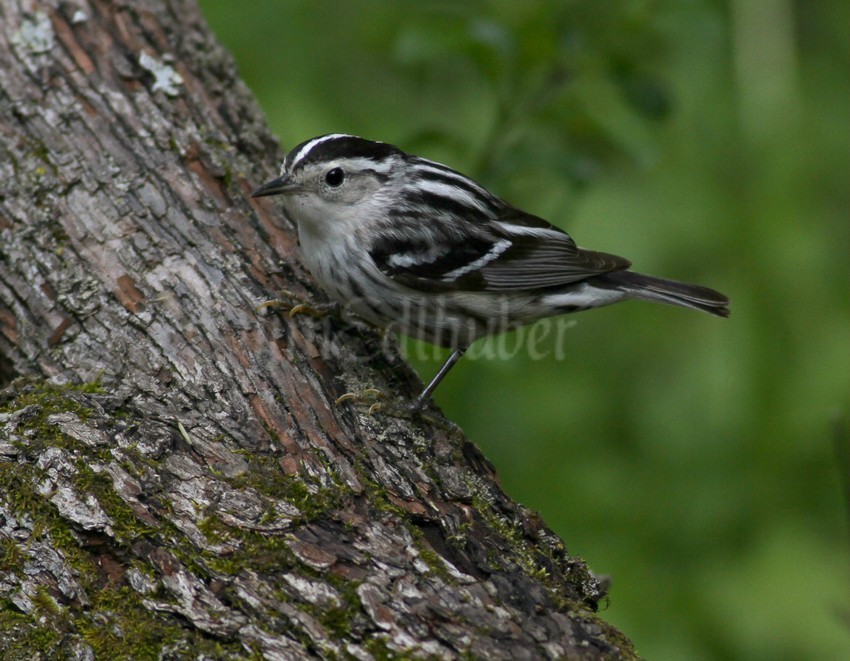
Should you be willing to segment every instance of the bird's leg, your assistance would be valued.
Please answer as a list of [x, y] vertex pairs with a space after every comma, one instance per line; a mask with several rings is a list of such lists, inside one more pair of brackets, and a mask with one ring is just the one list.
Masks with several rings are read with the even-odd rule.
[[336, 312], [339, 308], [339, 304], [335, 302], [331, 303], [314, 303], [304, 297], [287, 290], [281, 290], [279, 298], [266, 301], [257, 306], [257, 310], [273, 308], [279, 308], [284, 310], [288, 310], [288, 316], [293, 317], [299, 314], [306, 314], [315, 318], [320, 318]]
[[467, 347], [463, 347], [454, 350], [444, 363], [437, 373], [409, 408], [411, 412], [419, 412], [427, 402], [436, 388], [452, 368], [460, 359], [466, 351]]
[[369, 405], [368, 413], [373, 414], [380, 412], [388, 415], [400, 417], [407, 417], [407, 415], [419, 413], [429, 399], [436, 388], [446, 375], [465, 353], [467, 347], [455, 349], [443, 364], [439, 370], [415, 401], [401, 409], [397, 409], [391, 405], [387, 406], [379, 400], [385, 396], [379, 389], [369, 388], [358, 392], [345, 393], [336, 400], [336, 404], [352, 401], [358, 403]]

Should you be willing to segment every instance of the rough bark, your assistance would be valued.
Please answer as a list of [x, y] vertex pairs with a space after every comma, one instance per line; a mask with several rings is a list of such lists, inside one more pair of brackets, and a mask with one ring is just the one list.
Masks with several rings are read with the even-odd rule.
[[256, 306], [282, 288], [320, 299], [298, 256], [295, 232], [274, 201], [251, 202], [250, 189], [272, 176], [281, 153], [229, 57], [213, 39], [192, 0], [66, 3], [0, 1], [0, 378], [7, 386], [0, 396], [0, 648], [3, 658], [118, 658], [351, 656], [364, 659], [403, 656], [514, 658], [634, 656], [630, 642], [595, 613], [603, 592], [586, 568], [536, 516], [507, 498], [478, 450], [436, 411], [417, 421], [370, 415], [360, 407], [333, 404], [340, 394], [370, 385], [406, 398], [421, 386], [389, 342], [358, 323], [259, 313]]

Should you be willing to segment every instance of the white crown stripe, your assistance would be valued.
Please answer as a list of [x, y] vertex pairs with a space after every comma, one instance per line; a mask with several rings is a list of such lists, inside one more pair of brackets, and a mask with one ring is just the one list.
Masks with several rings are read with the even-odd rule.
[[353, 137], [346, 134], [329, 134], [313, 139], [305, 144], [294, 157], [289, 165], [290, 170], [294, 169], [298, 162], [299, 162], [316, 146], [330, 140], [341, 138]]
[[343, 167], [352, 168], [355, 170], [370, 170], [383, 173], [390, 173], [396, 165], [393, 161], [388, 160], [380, 161], [365, 157], [359, 157], [355, 158], [349, 157], [342, 159], [337, 159]]

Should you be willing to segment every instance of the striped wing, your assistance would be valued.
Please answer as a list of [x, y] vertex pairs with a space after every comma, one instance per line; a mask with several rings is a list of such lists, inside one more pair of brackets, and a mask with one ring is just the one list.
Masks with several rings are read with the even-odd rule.
[[579, 248], [568, 234], [540, 218], [507, 207], [502, 213], [485, 224], [469, 223], [460, 226], [453, 224], [441, 228], [429, 227], [427, 234], [399, 236], [384, 236], [374, 244], [370, 253], [380, 271], [398, 283], [419, 291], [524, 292], [567, 285], [596, 275], [628, 268], [631, 262], [620, 257]]

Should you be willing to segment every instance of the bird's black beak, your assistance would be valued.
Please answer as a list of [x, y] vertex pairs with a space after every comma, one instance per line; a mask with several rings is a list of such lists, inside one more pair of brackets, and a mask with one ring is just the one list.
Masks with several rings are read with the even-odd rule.
[[298, 186], [293, 181], [289, 175], [283, 175], [262, 185], [253, 191], [251, 197], [254, 198], [273, 195], [290, 193], [298, 190]]

